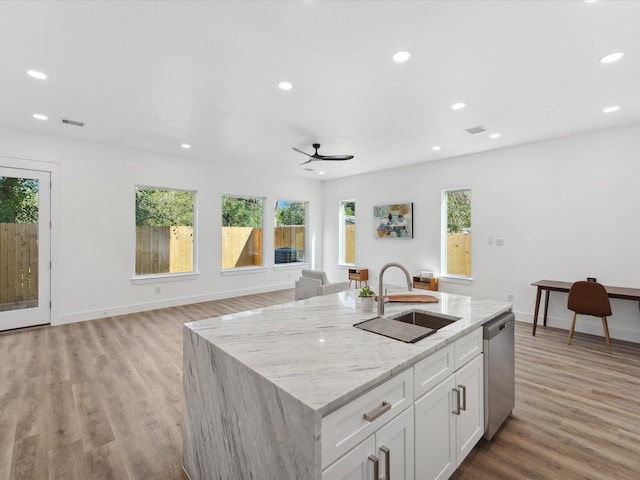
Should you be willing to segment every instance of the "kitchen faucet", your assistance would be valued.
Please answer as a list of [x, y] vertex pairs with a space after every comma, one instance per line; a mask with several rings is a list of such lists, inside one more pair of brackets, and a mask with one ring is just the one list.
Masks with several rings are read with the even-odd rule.
[[412, 289], [412, 279], [410, 274], [406, 268], [402, 265], [395, 262], [391, 262], [384, 265], [381, 269], [379, 275], [379, 286], [377, 304], [377, 314], [380, 316], [384, 315], [384, 306], [385, 296], [383, 293], [383, 275], [386, 270], [390, 267], [394, 266], [400, 268], [404, 273], [406, 277], [408, 290], [411, 291]]

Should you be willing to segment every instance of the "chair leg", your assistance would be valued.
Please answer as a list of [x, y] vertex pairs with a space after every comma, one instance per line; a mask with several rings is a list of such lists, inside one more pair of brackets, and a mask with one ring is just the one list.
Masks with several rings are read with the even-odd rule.
[[576, 320], [577, 313], [574, 312], [574, 314], [572, 324], [570, 330], [567, 344], [570, 345], [574, 332], [574, 331]]
[[609, 332], [608, 325], [606, 317], [602, 317], [603, 328], [604, 330], [607, 347], [608, 353], [611, 353], [611, 344]]

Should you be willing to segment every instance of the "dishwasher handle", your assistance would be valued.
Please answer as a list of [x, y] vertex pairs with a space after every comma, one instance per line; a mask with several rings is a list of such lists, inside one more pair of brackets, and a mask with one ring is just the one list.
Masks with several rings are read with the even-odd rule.
[[494, 337], [506, 328], [511, 327], [515, 321], [515, 317], [512, 312], [508, 312], [491, 321], [484, 325], [483, 330], [483, 335], [484, 339], [490, 339]]

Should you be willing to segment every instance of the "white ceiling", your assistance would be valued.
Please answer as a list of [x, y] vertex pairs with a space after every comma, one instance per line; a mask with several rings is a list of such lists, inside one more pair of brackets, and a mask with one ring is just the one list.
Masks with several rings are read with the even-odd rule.
[[[207, 161], [318, 179], [329, 179], [520, 144], [640, 121], [640, 1], [334, 1], [250, 1], [252, 2], [101, 1], [0, 2], [0, 125], [168, 154], [187, 161]], [[307, 158], [291, 150], [292, 145], [311, 153], [313, 142], [320, 142], [322, 154], [354, 154], [355, 159], [345, 162], [312, 162], [313, 173], [298, 165]], [[600, 58], [618, 50], [626, 55], [616, 63], [603, 65]], [[399, 64], [392, 61], [392, 54], [400, 50], [412, 52], [409, 61]], [[33, 68], [49, 74], [46, 81], [33, 80], [25, 72]], [[60, 117], [86, 122], [84, 129], [62, 124]], [[488, 132], [471, 136], [465, 128], [485, 126]], [[281, 91], [277, 85], [282, 80], [293, 82], [293, 90]], [[467, 108], [455, 112], [449, 107], [455, 102], [466, 102]], [[620, 105], [617, 113], [603, 114], [603, 107]], [[35, 112], [48, 115], [46, 123], [31, 118]], [[184, 142], [193, 145], [189, 151], [179, 147]], [[489, 139], [492, 132], [500, 132], [501, 138]]]

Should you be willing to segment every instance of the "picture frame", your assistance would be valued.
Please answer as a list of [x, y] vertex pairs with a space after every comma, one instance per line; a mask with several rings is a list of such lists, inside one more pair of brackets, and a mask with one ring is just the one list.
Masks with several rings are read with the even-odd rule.
[[374, 238], [401, 238], [408, 239], [413, 238], [413, 202], [388, 204], [377, 205], [373, 207]]

